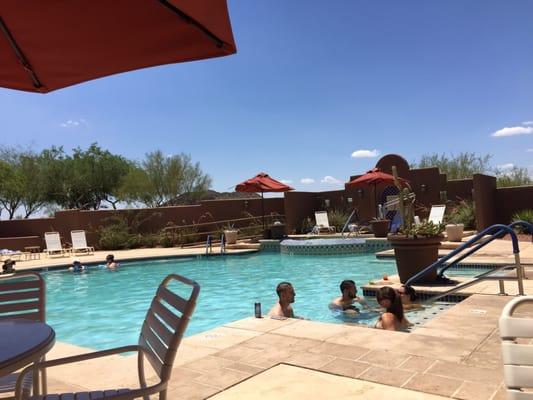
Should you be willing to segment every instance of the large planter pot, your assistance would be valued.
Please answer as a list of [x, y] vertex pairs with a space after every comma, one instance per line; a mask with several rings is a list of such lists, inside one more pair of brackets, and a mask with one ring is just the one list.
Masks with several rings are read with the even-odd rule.
[[235, 244], [237, 241], [238, 231], [236, 230], [224, 230], [224, 235], [226, 240], [226, 244]]
[[449, 241], [455, 242], [459, 242], [461, 241], [463, 236], [464, 226], [463, 224], [449, 224], [445, 226], [447, 239]]
[[[388, 239], [394, 249], [397, 268], [401, 283], [405, 283], [413, 276], [427, 267], [438, 259], [438, 248], [444, 236], [425, 238], [407, 238], [401, 235], [389, 235]], [[417, 281], [418, 283], [425, 282], [429, 283], [437, 281], [437, 271], [433, 270], [425, 274]]]
[[387, 237], [387, 235], [389, 231], [390, 224], [390, 220], [379, 220], [375, 221], [371, 221], [370, 225], [375, 237], [383, 238]]

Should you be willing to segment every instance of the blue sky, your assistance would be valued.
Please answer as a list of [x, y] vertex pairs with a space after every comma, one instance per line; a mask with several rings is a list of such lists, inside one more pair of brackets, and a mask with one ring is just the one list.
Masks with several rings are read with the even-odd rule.
[[533, 168], [533, 2], [529, 1], [390, 1], [232, 0], [228, 2], [238, 53], [230, 57], [159, 67], [109, 77], [44, 95], [0, 89], [2, 145], [32, 146], [36, 151], [54, 144], [70, 149], [78, 145], [85, 147], [96, 141], [106, 149], [139, 160], [147, 151], [161, 149], [169, 154], [188, 153], [213, 177], [213, 189], [224, 190], [263, 170], [301, 190], [329, 190], [339, 188], [350, 175], [366, 171], [375, 164], [377, 157], [352, 157], [352, 153], [369, 156], [394, 152], [412, 161], [429, 152], [457, 153], [467, 151], [493, 155], [494, 166], [510, 164]]

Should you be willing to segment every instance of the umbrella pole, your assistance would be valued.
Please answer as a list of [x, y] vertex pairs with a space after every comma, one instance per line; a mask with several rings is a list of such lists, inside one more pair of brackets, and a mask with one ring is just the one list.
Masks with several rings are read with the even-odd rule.
[[265, 228], [265, 219], [264, 202], [264, 194], [262, 190], [261, 193], [261, 202], [262, 214], [262, 218], [263, 232], [264, 234]]

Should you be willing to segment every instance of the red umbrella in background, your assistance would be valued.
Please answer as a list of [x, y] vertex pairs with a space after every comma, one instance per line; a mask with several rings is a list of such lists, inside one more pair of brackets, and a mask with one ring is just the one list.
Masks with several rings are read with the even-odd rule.
[[2, 0], [0, 4], [0, 87], [43, 93], [112, 74], [158, 65], [196, 60], [233, 54], [236, 50], [225, 0], [115, 0], [109, 1], [87, 0], [56, 0], [52, 1], [34, 0]]
[[261, 193], [262, 203], [261, 201], [262, 211], [262, 217], [263, 229], [265, 229], [264, 208], [264, 192], [284, 192], [294, 190], [293, 188], [278, 181], [272, 178], [267, 174], [262, 172], [254, 177], [243, 182], [235, 186], [235, 191], [240, 192], [248, 192]]
[[[349, 182], [346, 186], [351, 187], [349, 186], [369, 185], [373, 185], [374, 191], [374, 196], [375, 204], [377, 204], [377, 200], [376, 185], [383, 183], [387, 183], [394, 184], [394, 176], [390, 174], [386, 173], [382, 171], [378, 168], [374, 168], [363, 175]], [[400, 178], [399, 179], [401, 183], [407, 183], [406, 179]]]

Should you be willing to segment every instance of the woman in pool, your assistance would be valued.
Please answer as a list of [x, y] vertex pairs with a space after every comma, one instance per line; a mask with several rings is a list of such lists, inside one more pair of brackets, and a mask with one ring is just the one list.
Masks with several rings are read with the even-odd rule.
[[404, 330], [411, 325], [404, 315], [403, 307], [400, 295], [395, 289], [386, 286], [378, 289], [376, 296], [377, 301], [386, 311], [381, 315], [376, 323], [375, 327], [387, 330], [395, 331]]
[[418, 303], [418, 295], [415, 290], [415, 289], [410, 286], [402, 285], [397, 291], [400, 297], [404, 310], [419, 309], [423, 307]]

